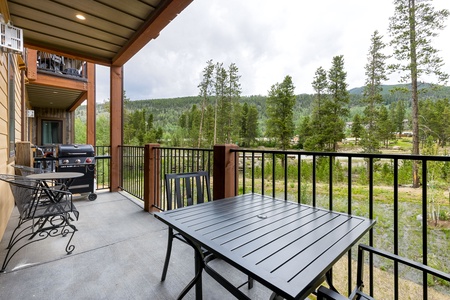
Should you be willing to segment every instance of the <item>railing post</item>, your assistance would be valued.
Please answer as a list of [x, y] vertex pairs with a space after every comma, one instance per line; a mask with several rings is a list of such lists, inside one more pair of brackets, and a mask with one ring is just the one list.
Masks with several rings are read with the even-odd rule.
[[146, 144], [144, 148], [144, 210], [148, 212], [155, 211], [159, 211], [154, 207], [159, 204], [160, 200], [160, 159], [160, 151], [155, 149], [160, 148], [160, 144]]
[[235, 162], [235, 157], [234, 153], [229, 150], [233, 149], [237, 149], [239, 146], [232, 144], [226, 144], [222, 145], [215, 145], [214, 148], [213, 181], [213, 199], [220, 199], [235, 196], [238, 179], [236, 172], [237, 168], [235, 166], [237, 162]]

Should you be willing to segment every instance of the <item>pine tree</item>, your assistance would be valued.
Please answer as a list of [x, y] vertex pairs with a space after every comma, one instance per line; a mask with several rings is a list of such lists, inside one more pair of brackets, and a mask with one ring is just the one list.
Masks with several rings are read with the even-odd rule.
[[422, 122], [420, 128], [421, 140], [425, 140], [429, 137], [432, 137], [435, 142], [441, 147], [445, 147], [447, 143], [450, 139], [450, 100], [447, 98], [443, 99], [439, 99], [435, 101], [428, 99], [424, 101], [420, 101], [419, 104], [421, 120]]
[[292, 79], [288, 74], [280, 85], [280, 83], [273, 84], [270, 90], [266, 103], [267, 117], [268, 115], [267, 124], [267, 136], [275, 139], [278, 145], [282, 150], [286, 150], [289, 146], [292, 137], [294, 132], [293, 115], [293, 109], [296, 97], [294, 93], [295, 88], [292, 82]]
[[352, 124], [351, 129], [352, 136], [355, 138], [355, 144], [358, 144], [358, 139], [360, 139], [362, 137], [364, 130], [361, 120], [361, 118], [359, 114], [355, 114]]
[[312, 135], [314, 131], [311, 126], [312, 123], [309, 115], [306, 115], [301, 119], [298, 132], [299, 132], [299, 144], [298, 146], [302, 149], [311, 150], [307, 147], [310, 145], [306, 145]]
[[255, 105], [248, 105], [246, 102], [242, 107], [242, 112], [239, 125], [240, 125], [240, 134], [241, 144], [244, 148], [252, 145], [256, 139], [257, 135], [258, 125], [258, 113], [257, 109]]
[[239, 128], [236, 126], [238, 122], [233, 122], [234, 119], [239, 119], [239, 111], [235, 110], [235, 106], [238, 102], [240, 98], [241, 92], [241, 86], [239, 81], [241, 76], [238, 74], [239, 70], [235, 63], [230, 63], [228, 70], [228, 92], [229, 110], [227, 115], [228, 117], [225, 129], [226, 134], [227, 134], [225, 143], [232, 143], [235, 137], [237, 137]]
[[202, 100], [201, 112], [200, 116], [199, 129], [197, 147], [201, 147], [203, 136], [203, 125], [205, 116], [205, 112], [208, 104], [209, 104], [209, 100], [213, 94], [213, 90], [214, 84], [213, 77], [214, 65], [212, 61], [213, 60], [209, 60], [206, 67], [204, 68], [202, 82], [198, 85], [199, 89], [199, 95]]
[[404, 120], [406, 116], [406, 108], [405, 104], [403, 100], [399, 100], [395, 103], [391, 103], [390, 107], [391, 117], [392, 122], [394, 131], [399, 133], [401, 135], [403, 131], [404, 127]]
[[389, 146], [389, 140], [392, 138], [393, 126], [391, 119], [389, 116], [389, 112], [385, 106], [380, 106], [378, 126], [380, 126], [379, 127], [377, 131], [378, 139], [381, 140], [386, 148]]
[[229, 111], [227, 102], [228, 75], [222, 63], [216, 63], [215, 68], [215, 98], [214, 121], [215, 119], [214, 128], [214, 144], [218, 143], [216, 142], [223, 143], [224, 141], [224, 134], [223, 129], [227, 119], [226, 115]]
[[[400, 62], [391, 66], [391, 69], [402, 74], [401, 80], [404, 82], [411, 82], [411, 88], [413, 145], [412, 154], [419, 155], [419, 135], [418, 86], [419, 80], [422, 75], [435, 75], [439, 82], [446, 82], [449, 75], [441, 71], [444, 62], [438, 55], [438, 50], [433, 47], [431, 42], [433, 37], [437, 36], [438, 30], [442, 30], [445, 26], [444, 23], [450, 13], [447, 9], [436, 11], [428, 0], [394, 0], [395, 9], [394, 16], [390, 18], [389, 31], [392, 38], [391, 44], [394, 48], [394, 57]], [[418, 162], [414, 162], [413, 167], [413, 186], [417, 188], [420, 184]]]
[[381, 93], [382, 91], [382, 82], [387, 80], [386, 71], [386, 60], [388, 57], [381, 52], [387, 46], [382, 40], [383, 37], [379, 35], [378, 31], [375, 31], [371, 37], [371, 43], [368, 55], [368, 61], [365, 67], [366, 80], [363, 95], [363, 103], [366, 104], [362, 121], [365, 125], [366, 129], [362, 134], [361, 139], [361, 143], [364, 153], [375, 153], [379, 152], [379, 141], [377, 137], [379, 114], [380, 107], [383, 101]]
[[306, 150], [315, 151], [323, 151], [327, 148], [325, 146], [328, 139], [324, 130], [326, 124], [321, 120], [326, 113], [325, 108], [325, 102], [328, 101], [328, 97], [327, 92], [328, 88], [327, 71], [320, 66], [316, 71], [312, 86], [315, 92], [314, 99], [312, 105], [312, 115], [310, 120], [310, 124], [305, 124], [305, 119], [301, 126], [310, 128], [311, 132], [306, 138], [306, 134], [302, 134], [304, 139], [303, 145]]
[[345, 137], [344, 131], [345, 125], [345, 119], [349, 113], [348, 104], [349, 106], [350, 97], [347, 88], [346, 78], [347, 74], [344, 70], [344, 59], [342, 55], [333, 57], [332, 66], [328, 73], [328, 90], [329, 98], [325, 103], [325, 110], [327, 113], [323, 121], [326, 125], [326, 134], [329, 138], [329, 149], [335, 152], [337, 151], [337, 143]]

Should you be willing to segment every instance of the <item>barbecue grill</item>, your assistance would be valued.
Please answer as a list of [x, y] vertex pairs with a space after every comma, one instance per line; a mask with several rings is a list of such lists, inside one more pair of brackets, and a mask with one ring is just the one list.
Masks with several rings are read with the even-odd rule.
[[84, 176], [75, 179], [70, 188], [71, 193], [89, 193], [88, 198], [91, 201], [96, 199], [97, 197], [94, 190], [95, 168], [95, 158], [93, 146], [88, 144], [81, 145], [75, 144], [62, 144], [57, 146], [57, 172], [79, 172], [84, 174]]

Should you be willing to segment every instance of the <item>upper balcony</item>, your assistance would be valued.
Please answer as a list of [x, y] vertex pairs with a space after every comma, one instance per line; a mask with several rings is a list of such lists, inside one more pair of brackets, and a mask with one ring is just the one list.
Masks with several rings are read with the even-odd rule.
[[38, 73], [49, 74], [75, 80], [80, 80], [87, 81], [87, 75], [86, 62], [84, 61], [71, 58], [51, 53], [41, 51], [37, 51], [37, 57], [36, 61]]
[[32, 108], [45, 108], [60, 109], [68, 111], [74, 111], [87, 97], [88, 90], [94, 90], [94, 84], [93, 80], [89, 80], [90, 77], [94, 78], [94, 65], [81, 60], [55, 53], [51, 53], [28, 48], [24, 51], [26, 54], [26, 77], [28, 81], [26, 87], [28, 94], [28, 99]]

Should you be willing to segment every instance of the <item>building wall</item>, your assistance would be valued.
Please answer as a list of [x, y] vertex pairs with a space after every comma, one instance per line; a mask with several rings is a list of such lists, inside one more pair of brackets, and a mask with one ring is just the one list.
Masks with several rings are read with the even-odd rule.
[[47, 108], [34, 108], [35, 113], [35, 117], [29, 122], [32, 122], [32, 130], [31, 142], [35, 145], [42, 146], [41, 139], [41, 130], [40, 125], [42, 120], [61, 120], [63, 123], [63, 144], [69, 144], [74, 143], [74, 124], [75, 112], [69, 112], [65, 110], [61, 109]]
[[[0, 174], [13, 174], [13, 169], [11, 166], [14, 162], [14, 157], [10, 157], [9, 152], [9, 117], [8, 84], [8, 55], [0, 51]], [[14, 207], [14, 200], [8, 185], [4, 182], [0, 180], [0, 240], [3, 238], [6, 227]], [[21, 86], [21, 78], [17, 60], [15, 63], [16, 74], [15, 79], [15, 120], [14, 124], [15, 128], [15, 141], [20, 141], [21, 135], [21, 95], [22, 91]], [[18, 55], [14, 55], [15, 60]]]

